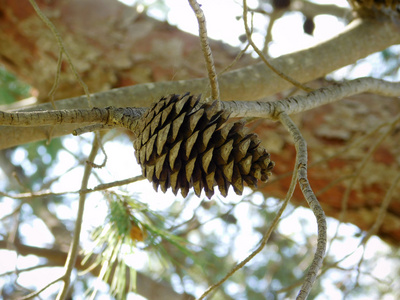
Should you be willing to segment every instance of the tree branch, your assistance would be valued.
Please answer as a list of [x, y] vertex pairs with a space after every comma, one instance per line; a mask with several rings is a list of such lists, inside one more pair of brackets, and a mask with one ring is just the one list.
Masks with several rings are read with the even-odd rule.
[[[58, 294], [56, 300], [64, 300], [68, 293], [70, 282], [71, 273], [75, 266], [78, 254], [78, 250], [80, 241], [80, 236], [83, 218], [85, 200], [87, 195], [85, 193], [81, 194], [80, 193], [78, 209], [73, 238], [69, 252], [65, 264], [65, 272], [63, 276], [63, 285]], [[84, 170], [81, 186], [81, 190], [87, 189], [87, 187], [92, 168], [92, 164], [86, 164]], [[100, 147], [101, 142], [95, 134], [92, 147], [91, 152], [88, 158], [89, 161], [93, 162], [95, 158]]]
[[56, 76], [54, 84], [52, 89], [49, 94], [51, 95], [51, 103], [55, 109], [55, 105], [53, 99], [55, 90], [58, 85], [63, 53], [64, 53], [66, 57], [72, 71], [76, 79], [83, 89], [87, 99], [89, 106], [93, 106], [91, 104], [90, 94], [87, 85], [83, 81], [80, 76], [73, 63], [69, 54], [66, 49], [63, 41], [58, 31], [51, 21], [44, 15], [34, 0], [29, 0], [32, 6], [40, 18], [49, 28], [55, 37], [60, 50], [58, 59]]
[[206, 25], [206, 20], [203, 12], [200, 6], [196, 0], [189, 0], [190, 5], [195, 14], [198, 21], [199, 27], [199, 35], [201, 43], [203, 53], [206, 64], [210, 84], [211, 88], [211, 96], [212, 100], [220, 100], [219, 89], [217, 74], [215, 68], [214, 61], [211, 49], [208, 40]]
[[[392, 45], [400, 43], [399, 28], [391, 21], [386, 22], [382, 20], [378, 21], [365, 19], [354, 21], [338, 36], [307, 49], [273, 59], [271, 63], [279, 67], [282, 72], [289, 74], [295, 79], [303, 83], [323, 76], [339, 68], [347, 65], [374, 52], [380, 51]], [[206, 78], [190, 80], [150, 83], [136, 85], [94, 94], [91, 97], [93, 106], [98, 107], [116, 106], [121, 107], [146, 107], [151, 103], [168, 94], [190, 92], [196, 94], [201, 93], [207, 90], [208, 81]], [[235, 99], [248, 100], [260, 99], [291, 87], [289, 83], [278, 76], [261, 62], [257, 64], [219, 75], [219, 84], [221, 95], [221, 100], [230, 101]], [[6, 148], [38, 140], [48, 139], [50, 134], [48, 128], [42, 127], [27, 129], [4, 127], [0, 127], [1, 134], [0, 139], [0, 149]], [[58, 109], [69, 109], [86, 108], [86, 95], [57, 101], [55, 102]], [[69, 125], [54, 126], [52, 137], [68, 134], [77, 127]], [[48, 103], [29, 108], [26, 110], [51, 110], [52, 106]]]
[[302, 136], [300, 130], [285, 112], [282, 112], [279, 116], [280, 120], [292, 137], [295, 144], [298, 160], [296, 167], [298, 174], [298, 180], [300, 188], [309, 206], [315, 215], [318, 227], [317, 248], [312, 262], [307, 272], [307, 274], [297, 298], [303, 300], [307, 298], [315, 281], [319, 271], [321, 268], [325, 253], [327, 241], [327, 227], [325, 214], [311, 187], [307, 177], [307, 146], [305, 140]]
[[273, 102], [264, 102], [258, 101], [246, 102], [240, 101], [224, 102], [223, 108], [231, 111], [233, 117], [250, 117], [271, 118], [276, 119], [279, 115], [279, 113], [283, 111], [289, 115], [306, 111], [327, 104], [332, 103], [350, 96], [363, 93], [369, 93], [378, 94], [383, 96], [396, 97], [400, 96], [400, 82], [391, 82], [373, 78], [366, 77], [348, 81], [319, 89], [305, 95], [300, 95], [283, 99]]
[[142, 174], [134, 177], [122, 180], [112, 182], [108, 183], [100, 184], [91, 189], [87, 189], [74, 191], [56, 192], [52, 192], [48, 190], [27, 193], [13, 194], [8, 194], [0, 191], [0, 196], [7, 197], [13, 199], [31, 200], [35, 198], [40, 198], [48, 196], [56, 196], [70, 194], [86, 194], [98, 191], [109, 189], [113, 187], [126, 185], [132, 183], [142, 180], [145, 178]]
[[[230, 277], [237, 271], [243, 267], [259, 253], [263, 250], [269, 239], [273, 231], [278, 224], [281, 217], [289, 202], [293, 195], [298, 177], [298, 173], [296, 169], [292, 173], [292, 177], [291, 182], [284, 200], [279, 210], [276, 214], [273, 220], [264, 233], [262, 238], [257, 248], [249, 255], [243, 260], [235, 266], [233, 267], [231, 271], [226, 274], [221, 280], [214, 284], [208, 287], [208, 289], [197, 299], [199, 300], [203, 299], [212, 292], [212, 291], [220, 286]], [[297, 166], [299, 156], [297, 152], [296, 156], [296, 160], [295, 167]]]
[[[334, 85], [317, 90], [305, 95], [300, 95], [283, 99], [275, 102], [249, 101], [242, 101], [222, 102], [223, 109], [230, 111], [232, 117], [254, 117], [274, 119], [278, 119], [279, 113], [283, 111], [289, 115], [309, 110], [319, 106], [334, 102], [349, 96], [365, 92], [395, 97], [400, 95], [400, 83], [392, 82], [371, 78], [361, 78], [355, 80]], [[133, 131], [138, 120], [147, 109], [141, 108], [120, 108], [108, 107], [106, 108], [57, 110], [26, 112], [0, 112], [0, 125], [15, 126], [28, 126], [76, 124], [81, 125], [91, 123], [101, 124], [109, 128], [116, 127], [122, 127], [127, 128]], [[0, 139], [0, 149], [7, 147], [10, 137], [1, 134]], [[77, 126], [75, 125], [67, 134], [73, 133]], [[2, 131], [8, 127], [0, 127]], [[95, 126], [92, 128], [96, 129], [99, 127]], [[79, 134], [76, 130], [74, 134]]]
[[258, 49], [258, 48], [255, 44], [252, 39], [252, 33], [248, 25], [247, 16], [248, 12], [247, 5], [247, 1], [243, 0], [243, 16], [244, 26], [246, 33], [247, 38], [250, 44], [254, 50], [259, 56], [266, 66], [270, 69], [277, 75], [290, 83], [294, 86], [307, 92], [313, 91], [312, 90], [312, 89], [307, 87], [303, 85], [299, 82], [278, 69], [267, 60], [262, 51]]

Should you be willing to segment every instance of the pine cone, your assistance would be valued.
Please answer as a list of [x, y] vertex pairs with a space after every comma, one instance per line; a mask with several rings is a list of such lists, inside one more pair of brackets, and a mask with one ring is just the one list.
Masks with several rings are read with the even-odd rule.
[[174, 95], [164, 97], [147, 111], [138, 122], [135, 132], [136, 138], [134, 142], [135, 156], [142, 169], [143, 174], [153, 185], [155, 191], [160, 186], [164, 193], [170, 186], [175, 196], [180, 188], [183, 197], [187, 196], [189, 189], [193, 187], [196, 195], [199, 197], [203, 188], [207, 197], [211, 198], [214, 193], [214, 187], [218, 186], [222, 195], [226, 197], [230, 184], [237, 194], [242, 194], [244, 181], [254, 189], [257, 184], [257, 180], [267, 181], [274, 164], [270, 159], [269, 153], [261, 146], [256, 134], [248, 133], [243, 121], [226, 123], [229, 117], [228, 112], [219, 109], [216, 102], [199, 105], [200, 96], [186, 94], [182, 96]]

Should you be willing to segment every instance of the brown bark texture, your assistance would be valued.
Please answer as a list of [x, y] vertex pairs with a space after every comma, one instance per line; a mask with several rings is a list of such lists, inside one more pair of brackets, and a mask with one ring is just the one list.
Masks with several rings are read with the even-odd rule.
[[[205, 77], [206, 73], [198, 37], [182, 32], [166, 23], [151, 19], [115, 1], [105, 0], [44, 1], [37, 1], [43, 11], [57, 27], [78, 71], [91, 92], [105, 91], [114, 88], [148, 82], [178, 80]], [[359, 95], [293, 116], [307, 142], [309, 151], [309, 179], [327, 215], [338, 218], [342, 210], [346, 193], [349, 194], [346, 214], [343, 221], [353, 223], [363, 230], [369, 230], [375, 222], [379, 209], [392, 180], [399, 173], [400, 135], [398, 128], [394, 128], [372, 154], [358, 174], [359, 169], [368, 152], [387, 127], [369, 135], [378, 125], [389, 121], [400, 113], [400, 102], [395, 98], [387, 98], [371, 95]], [[58, 56], [58, 46], [52, 34], [39, 18], [27, 1], [2, 0], [0, 7], [0, 62], [38, 90], [40, 102], [49, 101], [47, 94], [53, 86]], [[265, 195], [280, 198], [284, 197], [290, 182], [290, 173], [293, 169], [295, 153], [292, 141], [281, 125], [267, 121], [257, 121], [253, 124], [276, 165], [273, 178], [262, 190]], [[389, 206], [385, 219], [377, 234], [392, 244], [398, 246], [400, 241], [400, 187], [398, 187]], [[64, 60], [61, 67], [60, 82], [55, 97], [60, 99], [82, 95], [83, 91]], [[219, 42], [211, 42], [217, 71], [230, 64], [239, 51]], [[292, 202], [298, 205], [307, 205], [297, 188]], [[252, 58], [246, 56], [234, 67], [241, 67], [255, 62]], [[360, 143], [346, 150], [349, 145], [359, 139], [363, 139]], [[318, 86], [330, 83], [320, 81], [312, 84]]]

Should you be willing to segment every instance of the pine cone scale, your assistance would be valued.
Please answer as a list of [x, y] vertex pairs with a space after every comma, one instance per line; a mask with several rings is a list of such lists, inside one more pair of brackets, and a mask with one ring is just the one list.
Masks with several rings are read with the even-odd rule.
[[204, 109], [199, 109], [194, 113], [190, 115], [189, 116], [189, 128], [191, 134], [195, 129], [201, 118], [204, 114]]
[[145, 156], [145, 160], [141, 160], [144, 161], [152, 162], [153, 161], [152, 156], [154, 156], [153, 152], [154, 148], [154, 145], [156, 141], [157, 137], [157, 135], [153, 135], [150, 139], [146, 145], [146, 147], [142, 147], [146, 149]]
[[214, 192], [215, 174], [215, 168], [214, 166], [214, 170], [209, 172], [206, 176], [206, 181], [205, 179], [206, 186], [208, 190], [208, 192], [207, 197], [208, 195], [208, 194], [212, 193], [211, 196], [212, 196]]
[[210, 148], [208, 151], [203, 154], [202, 159], [202, 166], [203, 170], [207, 173], [209, 172], [209, 166], [212, 160], [214, 148]]
[[207, 148], [212, 136], [216, 129], [216, 124], [213, 124], [205, 129], [202, 133], [200, 139], [199, 147], [198, 149], [200, 153], [204, 152]]
[[176, 170], [175, 165], [176, 160], [179, 154], [180, 147], [182, 142], [182, 140], [180, 140], [173, 146], [169, 152], [169, 163], [170, 167], [172, 170]]
[[246, 175], [248, 175], [250, 171], [251, 167], [252, 156], [250, 155], [247, 156], [247, 157], [241, 160], [238, 164], [241, 174]]
[[171, 140], [173, 141], [177, 140], [178, 134], [185, 117], [186, 117], [186, 114], [182, 114], [182, 115], [174, 120], [172, 124], [172, 131]]
[[222, 168], [223, 173], [228, 182], [232, 182], [232, 178], [234, 165], [234, 161], [232, 160], [229, 164], [225, 164]]
[[229, 140], [220, 147], [216, 149], [215, 150], [215, 157], [217, 164], [222, 165], [224, 165], [228, 163], [229, 157], [233, 149], [232, 147], [233, 145], [234, 140]]
[[170, 124], [168, 124], [160, 130], [158, 131], [157, 136], [157, 140], [156, 144], [157, 150], [157, 155], [161, 155], [163, 151], [165, 143], [167, 142], [169, 132], [170, 128]]
[[175, 108], [171, 105], [168, 105], [163, 111], [161, 115], [159, 113], [159, 115], [161, 118], [161, 126], [163, 126], [166, 122], [168, 119], [172, 119], [176, 116], [175, 115], [173, 112], [173, 108]]
[[191, 178], [195, 169], [196, 156], [194, 158], [187, 162], [186, 165], [185, 172], [186, 170], [186, 178], [187, 182], [190, 182], [191, 180]]
[[192, 156], [197, 155], [196, 150], [194, 147], [195, 143], [196, 143], [199, 132], [200, 131], [195, 131], [186, 141], [184, 147], [185, 150], [183, 154], [183, 159], [186, 160], [187, 160]]
[[161, 115], [159, 114], [155, 116], [151, 123], [147, 126], [150, 130], [150, 135], [153, 135], [158, 127], [160, 123], [161, 117]]
[[161, 173], [164, 169], [164, 164], [167, 154], [166, 152], [165, 154], [160, 157], [157, 161], [155, 165], [155, 174], [156, 178], [161, 178]]
[[232, 177], [232, 185], [234, 189], [237, 194], [241, 195], [243, 191], [243, 180], [239, 169], [235, 164]]
[[246, 155], [250, 145], [251, 141], [249, 138], [245, 138], [240, 142], [238, 143], [233, 152], [233, 155], [236, 163], [242, 160]]
[[195, 193], [198, 197], [200, 197], [201, 191], [202, 187], [203, 189], [203, 184], [202, 180], [201, 171], [199, 168], [195, 168], [193, 174], [192, 178], [192, 182]]

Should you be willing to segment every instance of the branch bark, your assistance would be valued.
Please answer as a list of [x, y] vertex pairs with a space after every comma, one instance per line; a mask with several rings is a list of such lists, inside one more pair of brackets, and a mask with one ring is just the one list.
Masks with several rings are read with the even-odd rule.
[[307, 299], [312, 287], [321, 268], [325, 254], [327, 241], [327, 227], [325, 213], [315, 195], [308, 179], [307, 164], [308, 166], [308, 154], [306, 142], [297, 126], [283, 110], [279, 115], [279, 118], [281, 122], [290, 134], [295, 144], [296, 150], [297, 160], [295, 168], [297, 170], [299, 186], [309, 206], [314, 214], [315, 215], [318, 227], [318, 232], [317, 245], [313, 260], [309, 268], [299, 293], [296, 299], [303, 300]]
[[[275, 120], [279, 119], [279, 115], [283, 112], [289, 115], [307, 111], [320, 106], [335, 102], [349, 96], [366, 92], [394, 97], [400, 96], [400, 83], [392, 82], [371, 78], [361, 78], [355, 80], [346, 82], [323, 88], [304, 95], [300, 95], [283, 99], [275, 102], [265, 102], [257, 101], [247, 102], [241, 101], [223, 102], [222, 105], [225, 110], [230, 112], [232, 117], [249, 117], [266, 118]], [[53, 125], [76, 124], [81, 126], [83, 124], [101, 124], [110, 128], [115, 127], [123, 127], [134, 131], [138, 120], [146, 110], [142, 108], [120, 108], [109, 107], [105, 108], [57, 110], [25, 112], [4, 112], [0, 111], [0, 125], [28, 127], [44, 125]], [[6, 143], [5, 137], [0, 139], [0, 146]]]

